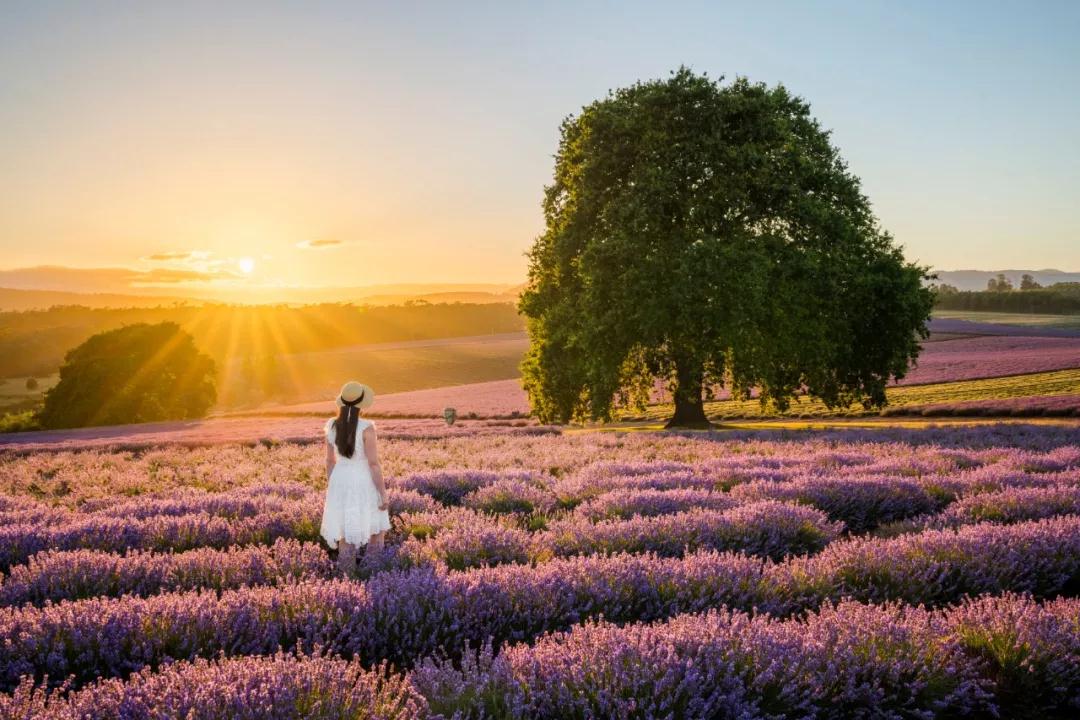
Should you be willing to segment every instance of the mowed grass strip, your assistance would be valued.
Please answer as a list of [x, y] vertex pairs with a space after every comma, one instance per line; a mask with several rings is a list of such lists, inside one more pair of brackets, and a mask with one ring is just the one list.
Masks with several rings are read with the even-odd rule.
[[[1049, 396], [1076, 393], [1080, 387], [1080, 368], [1058, 371], [914, 386], [898, 386], [887, 389], [888, 406], [893, 408], [914, 405], [927, 405], [974, 400], [989, 400], [1033, 396]], [[705, 403], [706, 414], [713, 419], [796, 416], [831, 417], [878, 415], [878, 410], [867, 411], [857, 405], [844, 409], [829, 409], [819, 400], [804, 397], [793, 403], [786, 414], [763, 408], [757, 399], [745, 401], [724, 400]], [[660, 420], [669, 417], [673, 411], [672, 405], [668, 403], [649, 407], [644, 416], [632, 412], [626, 414], [651, 420]]]

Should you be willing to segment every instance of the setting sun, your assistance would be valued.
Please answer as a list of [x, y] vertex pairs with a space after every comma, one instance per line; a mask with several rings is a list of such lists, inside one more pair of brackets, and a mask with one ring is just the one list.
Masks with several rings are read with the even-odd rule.
[[255, 260], [249, 257], [243, 257], [238, 260], [237, 263], [239, 270], [246, 275], [252, 273], [255, 267]]

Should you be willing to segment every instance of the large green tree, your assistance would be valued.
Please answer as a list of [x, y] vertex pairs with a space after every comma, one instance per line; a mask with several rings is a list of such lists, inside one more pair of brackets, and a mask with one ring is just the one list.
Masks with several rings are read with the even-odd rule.
[[95, 335], [67, 353], [58, 384], [47, 392], [40, 418], [43, 427], [60, 428], [198, 418], [204, 415], [216, 399], [214, 361], [197, 349], [191, 336], [173, 322], [155, 324], [135, 324]]
[[640, 83], [614, 92], [563, 121], [553, 181], [544, 194], [546, 229], [530, 250], [529, 282], [520, 302], [532, 343], [521, 369], [535, 415], [546, 421], [608, 419], [617, 405], [641, 405], [658, 377], [668, 380], [676, 406], [670, 425], [705, 424], [704, 401], [716, 386], [726, 385], [740, 399], [756, 389], [764, 403], [785, 410], [794, 396], [805, 391], [833, 406], [884, 404], [886, 383], [903, 376], [919, 351], [933, 301], [926, 269], [907, 262], [890, 236], [880, 228], [858, 183], [803, 100], [785, 90], [739, 79], [726, 84], [681, 68], [666, 80]]

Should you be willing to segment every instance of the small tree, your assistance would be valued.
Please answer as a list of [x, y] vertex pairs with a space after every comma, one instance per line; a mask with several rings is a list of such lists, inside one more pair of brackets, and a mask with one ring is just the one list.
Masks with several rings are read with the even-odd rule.
[[880, 229], [864, 194], [804, 101], [779, 88], [739, 79], [727, 86], [681, 68], [667, 80], [642, 83], [614, 92], [563, 122], [553, 181], [545, 193], [546, 230], [530, 251], [529, 283], [520, 300], [532, 343], [521, 368], [534, 413], [542, 422], [609, 418], [615, 404], [643, 405], [657, 376], [668, 380], [676, 408], [668, 425], [706, 424], [703, 401], [714, 385], [727, 384], [738, 399], [758, 388], [762, 401], [783, 410], [803, 388], [830, 406], [884, 404], [887, 382], [904, 374], [919, 351], [934, 297], [926, 269], [908, 263], [889, 235]]
[[25, 386], [26, 390], [32, 392], [39, 390], [39, 383], [37, 379], [33, 377], [29, 377], [26, 381]]
[[1023, 274], [1021, 278], [1020, 287], [1021, 290], [1031, 290], [1040, 289], [1043, 287], [1029, 274]]
[[144, 422], [202, 417], [215, 401], [214, 362], [198, 351], [191, 336], [173, 322], [156, 324], [135, 324], [95, 335], [68, 353], [60, 370], [60, 382], [47, 392], [40, 418], [43, 427], [54, 428]]
[[991, 292], [1005, 292], [1012, 291], [1014, 287], [1011, 281], [1002, 273], [998, 273], [996, 277], [988, 280], [987, 290]]

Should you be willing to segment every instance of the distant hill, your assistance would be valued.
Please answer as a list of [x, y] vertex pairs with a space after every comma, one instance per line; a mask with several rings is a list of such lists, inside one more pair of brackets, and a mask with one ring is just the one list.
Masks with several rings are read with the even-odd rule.
[[304, 288], [300, 287], [277, 290], [270, 288], [249, 290], [231, 299], [226, 298], [227, 302], [309, 304], [345, 302], [349, 303], [373, 305], [395, 305], [418, 300], [434, 303], [458, 302], [473, 303], [494, 303], [517, 302], [516, 286], [488, 283], [400, 283], [350, 287], [322, 287]]
[[486, 292], [473, 292], [461, 291], [459, 292], [439, 292], [414, 295], [401, 295], [387, 294], [365, 295], [359, 297], [358, 302], [362, 304], [373, 305], [393, 305], [419, 301], [431, 303], [463, 303], [476, 304], [499, 303], [516, 303], [518, 299], [518, 294], [511, 292], [492, 293]]
[[0, 311], [44, 310], [54, 306], [64, 306], [77, 305], [92, 308], [114, 308], [118, 307], [133, 308], [168, 307], [178, 304], [199, 306], [203, 301], [191, 298], [167, 296], [151, 296], [105, 293], [85, 293], [45, 290], [31, 290], [0, 288]]
[[504, 303], [516, 301], [522, 285], [503, 283], [390, 283], [359, 286], [291, 287], [242, 283], [233, 277], [226, 283], [219, 282], [221, 278], [190, 271], [178, 271], [161, 268], [134, 270], [126, 268], [74, 268], [58, 266], [40, 266], [0, 270], [0, 310], [46, 309], [54, 305], [82, 305], [88, 307], [150, 307], [185, 302], [192, 304], [212, 303], [301, 305], [327, 303], [350, 303], [376, 305], [399, 304], [411, 300], [424, 300], [428, 302]]
[[952, 285], [961, 290], [985, 290], [989, 280], [996, 277], [998, 273], [1003, 273], [1015, 286], [1019, 286], [1021, 275], [1030, 274], [1040, 285], [1047, 286], [1061, 282], [1080, 282], [1080, 272], [1067, 272], [1054, 269], [1030, 270], [1009, 269], [990, 271], [976, 270], [934, 271], [938, 277], [937, 282]]

